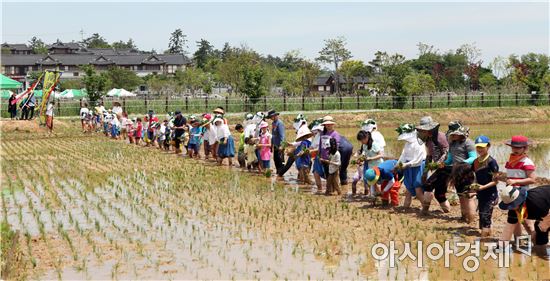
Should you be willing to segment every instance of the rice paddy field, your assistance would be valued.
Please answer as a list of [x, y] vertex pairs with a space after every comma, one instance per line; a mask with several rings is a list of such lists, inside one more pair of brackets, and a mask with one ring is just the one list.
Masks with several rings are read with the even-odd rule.
[[[15, 248], [3, 253], [3, 265], [10, 264], [9, 279], [59, 279], [72, 280], [123, 279], [301, 279], [450, 280], [538, 280], [550, 278], [550, 260], [511, 252], [508, 267], [499, 266], [498, 260], [481, 258], [488, 253], [485, 247], [481, 247], [479, 267], [471, 273], [462, 266], [469, 255], [450, 255], [448, 267], [443, 258], [433, 260], [425, 258], [422, 267], [410, 258], [396, 259], [394, 266], [389, 258], [375, 258], [371, 248], [377, 243], [389, 244], [393, 240], [400, 256], [407, 242], [413, 243], [412, 250], [416, 253], [418, 240], [428, 244], [449, 241], [474, 243], [478, 238], [477, 221], [469, 225], [458, 221], [461, 214], [457, 205], [450, 214], [443, 214], [436, 206], [429, 217], [418, 216], [419, 202], [415, 201], [412, 209], [389, 209], [346, 197], [314, 195], [311, 187], [296, 184], [296, 171], [290, 171], [283, 179], [271, 178], [249, 173], [234, 167], [218, 167], [214, 163], [189, 159], [152, 148], [140, 147], [109, 139], [100, 134], [82, 135], [79, 121], [67, 119], [56, 122], [56, 134], [49, 136], [34, 124], [1, 121], [1, 222], [13, 231]], [[499, 143], [513, 134], [522, 132], [537, 142], [530, 153], [538, 167], [537, 174], [550, 177], [550, 133], [548, 123], [540, 122], [530, 126], [510, 124], [472, 125], [472, 135], [483, 132]], [[380, 126], [388, 142], [388, 152], [397, 156], [401, 149], [391, 126]], [[506, 218], [505, 213], [497, 208], [494, 213], [494, 237], [498, 237]], [[508, 152], [505, 146], [495, 144], [493, 153], [502, 167]], [[357, 129], [349, 126], [340, 131], [354, 142]]]

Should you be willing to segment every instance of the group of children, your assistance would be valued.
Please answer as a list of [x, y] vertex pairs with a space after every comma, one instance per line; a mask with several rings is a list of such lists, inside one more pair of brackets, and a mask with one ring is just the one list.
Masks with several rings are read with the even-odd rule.
[[[491, 237], [492, 214], [494, 207], [500, 199], [502, 209], [509, 209], [508, 224], [501, 239], [508, 240], [522, 232], [519, 223], [523, 224], [529, 234], [541, 233], [547, 237], [550, 221], [547, 210], [539, 214], [537, 223], [517, 208], [527, 208], [532, 201], [539, 205], [550, 204], [550, 196], [546, 201], [527, 200], [527, 192], [535, 181], [535, 165], [527, 155], [529, 140], [523, 136], [515, 136], [506, 143], [513, 150], [505, 166], [507, 173], [500, 173], [496, 160], [490, 156], [491, 140], [483, 134], [471, 140], [468, 128], [460, 120], [450, 122], [445, 133], [439, 130], [440, 125], [428, 116], [421, 118], [419, 125], [403, 124], [396, 129], [398, 141], [403, 142], [403, 148], [399, 158], [388, 158], [384, 152], [386, 144], [384, 137], [378, 130], [376, 120], [368, 119], [363, 122], [357, 136], [360, 146], [351, 163], [357, 165], [357, 170], [353, 178], [351, 196], [358, 196], [358, 184], [362, 182], [365, 194], [370, 200], [380, 196], [385, 205], [399, 206], [399, 189], [403, 185], [407, 192], [402, 206], [409, 208], [414, 198], [421, 202], [421, 214], [426, 215], [434, 198], [438, 201], [443, 212], [450, 212], [451, 205], [446, 196], [448, 187], [453, 185], [459, 197], [462, 219], [470, 223], [475, 217], [475, 203], [476, 197], [481, 237]], [[267, 120], [277, 114], [273, 111], [246, 114], [242, 124], [236, 124], [234, 128], [239, 135], [237, 148], [222, 107], [216, 108], [212, 114], [193, 115], [186, 117], [179, 111], [169, 114], [161, 123], [152, 110], [142, 118], [129, 119], [125, 112], [116, 113], [117, 109], [106, 110], [100, 106], [94, 112], [81, 110], [82, 127], [85, 131], [102, 129], [107, 136], [139, 145], [143, 141], [146, 146], [156, 146], [165, 151], [173, 150], [180, 155], [184, 147], [189, 158], [200, 159], [201, 145], [205, 160], [213, 158], [221, 165], [226, 157], [230, 166], [235, 155], [241, 168], [271, 176], [270, 164], [275, 150]], [[343, 163], [339, 147], [338, 135], [334, 130], [334, 120], [330, 115], [308, 123], [304, 115], [300, 114], [294, 119], [295, 142], [284, 142], [279, 148], [293, 160], [298, 173], [298, 182], [311, 185], [310, 173], [314, 174], [318, 191], [322, 191], [321, 178], [326, 180], [325, 195], [343, 194], [340, 184], [340, 168]], [[505, 183], [506, 188], [496, 189], [499, 181]], [[523, 198], [525, 202], [520, 207], [513, 205]]]

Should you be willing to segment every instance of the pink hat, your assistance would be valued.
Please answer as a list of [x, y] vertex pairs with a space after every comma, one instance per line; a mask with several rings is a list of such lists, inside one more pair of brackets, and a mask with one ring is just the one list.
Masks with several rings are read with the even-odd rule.
[[259, 126], [260, 129], [265, 128], [269, 127], [268, 126], [268, 123], [266, 122], [261, 122]]

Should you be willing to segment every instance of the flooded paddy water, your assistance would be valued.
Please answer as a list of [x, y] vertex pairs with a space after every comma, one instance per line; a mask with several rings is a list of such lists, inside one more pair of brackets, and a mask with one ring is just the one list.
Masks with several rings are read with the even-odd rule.
[[[26, 277], [32, 279], [295, 279], [372, 279], [395, 280], [426, 279], [493, 279], [538, 280], [550, 277], [549, 260], [512, 252], [508, 267], [499, 267], [498, 260], [480, 258], [479, 268], [471, 274], [461, 265], [468, 255], [450, 257], [450, 265], [446, 268], [443, 258], [433, 261], [426, 258], [422, 267], [417, 267], [417, 261], [409, 259], [397, 260], [393, 266], [390, 258], [375, 258], [371, 248], [378, 243], [389, 244], [392, 240], [401, 255], [407, 242], [412, 243], [412, 252], [417, 253], [417, 243], [474, 242], [477, 238], [477, 223], [468, 225], [458, 221], [460, 214], [457, 206], [449, 215], [436, 210], [428, 218], [417, 215], [419, 203], [415, 201], [412, 209], [387, 209], [359, 200], [348, 200], [344, 197], [328, 197], [312, 194], [310, 186], [296, 185], [294, 169], [282, 179], [269, 178], [228, 167], [218, 167], [212, 163], [187, 159], [153, 149], [132, 146], [97, 135], [85, 137], [62, 136], [48, 138], [8, 139], [1, 142], [2, 173], [1, 220], [20, 233], [20, 247], [23, 254]], [[494, 140], [492, 153], [502, 167], [509, 151], [499, 143], [513, 134], [524, 133], [538, 143], [529, 152], [536, 163], [538, 175], [548, 175], [550, 133], [544, 124], [525, 127], [514, 125], [471, 126], [471, 135], [486, 134]], [[396, 156], [402, 151], [393, 128], [380, 127], [388, 142], [387, 154]], [[506, 218], [498, 208], [494, 213], [496, 238]], [[340, 131], [354, 143], [357, 129], [345, 128]], [[480, 253], [481, 257], [488, 253], [482, 246]]]

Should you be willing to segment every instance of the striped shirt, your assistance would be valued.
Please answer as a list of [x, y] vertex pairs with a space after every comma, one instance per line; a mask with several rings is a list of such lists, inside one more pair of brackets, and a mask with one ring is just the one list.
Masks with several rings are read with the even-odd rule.
[[[524, 157], [524, 158], [518, 161], [514, 164], [513, 165], [509, 162], [506, 162], [505, 166], [507, 174], [508, 179], [523, 179], [527, 178], [527, 172], [530, 171], [535, 171], [536, 167], [532, 160], [527, 157]], [[516, 184], [515, 183], [514, 187], [518, 187], [522, 185]], [[530, 188], [527, 184], [526, 188]]]

